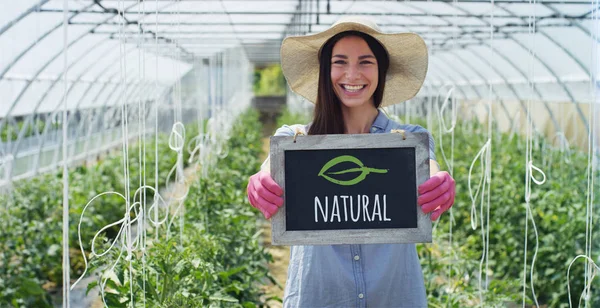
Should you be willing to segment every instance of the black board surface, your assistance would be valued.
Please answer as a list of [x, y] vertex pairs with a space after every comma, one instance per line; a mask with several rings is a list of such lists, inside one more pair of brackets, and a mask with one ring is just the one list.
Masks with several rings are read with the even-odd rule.
[[415, 148], [399, 148], [295, 150], [284, 152], [285, 170], [285, 181], [286, 227], [287, 231], [312, 230], [376, 229], [397, 228], [417, 228], [417, 224]]

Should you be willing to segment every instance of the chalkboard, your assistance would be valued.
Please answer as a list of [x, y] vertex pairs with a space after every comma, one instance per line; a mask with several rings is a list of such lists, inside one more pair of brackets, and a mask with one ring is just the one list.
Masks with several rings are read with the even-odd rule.
[[431, 222], [428, 215], [424, 214], [417, 204], [417, 187], [429, 177], [429, 143], [427, 133], [395, 134], [333, 135], [286, 137], [279, 136], [271, 138], [271, 170], [273, 178], [284, 190], [284, 204], [272, 219], [272, 244], [277, 245], [299, 245], [431, 242]]

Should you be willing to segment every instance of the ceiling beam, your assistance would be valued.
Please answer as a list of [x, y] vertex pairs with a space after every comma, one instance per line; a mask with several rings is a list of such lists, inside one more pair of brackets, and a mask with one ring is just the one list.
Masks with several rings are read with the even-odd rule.
[[27, 16], [31, 13], [38, 11], [41, 7], [42, 6], [48, 2], [50, 0], [41, 0], [36, 4], [30, 7], [30, 8], [23, 12], [14, 19], [3, 25], [0, 29], [0, 35], [1, 35], [9, 29]]
[[[313, 13], [299, 12], [296, 13], [288, 11], [272, 12], [262, 12], [240, 11], [234, 12], [212, 11], [159, 11], [158, 15], [174, 16], [175, 15], [197, 16], [212, 15], [210, 16], [226, 15], [239, 15], [243, 16], [252, 15], [260, 16], [293, 15], [314, 15]], [[467, 14], [463, 15], [451, 14], [410, 13], [378, 12], [361, 12], [354, 15], [370, 16], [403, 17], [439, 17], [443, 18], [458, 17], [471, 17], [483, 19], [489, 18], [489, 14]], [[536, 20], [539, 21], [547, 19], [589, 20], [593, 18], [587, 13], [579, 15], [570, 15], [552, 14], [545, 16], [537, 16]], [[155, 15], [158, 13], [150, 11], [145, 12], [125, 11], [130, 15]], [[63, 10], [55, 9], [41, 9], [41, 13], [47, 12], [52, 13], [63, 13]], [[512, 19], [516, 17], [505, 15], [497, 15], [493, 19]], [[341, 16], [347, 16], [346, 12], [331, 12], [326, 15]], [[90, 11], [84, 13], [91, 14], [107, 14], [109, 13], [98, 11]], [[71, 13], [83, 13], [78, 10], [67, 10]], [[176, 26], [176, 23], [171, 24]]]
[[[482, 24], [482, 25], [436, 25], [421, 23], [404, 23], [398, 22], [396, 23], [377, 23], [381, 28], [390, 27], [425, 27], [445, 29], [451, 26], [468, 29], [473, 28], [486, 28], [489, 33], [490, 26]], [[162, 22], [155, 23], [150, 22], [146, 23], [140, 23], [141, 25], [148, 26], [154, 26], [154, 25], [175, 27], [176, 26], [182, 27], [195, 26], [229, 26], [232, 24], [219, 22], [214, 23], [206, 22], [184, 22], [177, 24]], [[235, 23], [234, 26], [309, 26], [305, 23], [282, 23], [260, 22], [255, 23]], [[530, 25], [526, 23], [517, 24], [513, 23], [508, 23], [504, 25], [495, 25], [494, 28], [528, 28]], [[562, 27], [569, 26], [569, 23], [563, 22], [556, 22], [558, 23], [536, 25], [536, 28], [555, 27]], [[94, 25], [97, 23], [91, 22], [75, 22], [70, 22], [71, 25]], [[103, 24], [109, 26], [122, 27], [122, 25], [118, 23], [112, 23], [111, 22]], [[130, 21], [128, 25], [138, 25], [138, 21]], [[311, 24], [314, 26], [330, 26], [327, 24]], [[464, 15], [459, 17], [465, 17]], [[159, 33], [163, 33], [161, 30]]]
[[[160, 32], [159, 30], [158, 34], [162, 36], [163, 35], [191, 34], [251, 34], [282, 34], [282, 31], [201, 31], [203, 32], [195, 31], [170, 31]], [[118, 35], [122, 34], [126, 35], [130, 35], [139, 36], [143, 32], [131, 31], [94, 31], [93, 33], [97, 34]], [[148, 34], [146, 31], [144, 34]]]
[[[566, 2], [563, 0], [544, 0], [544, 4], [583, 4], [588, 5], [591, 3], [588, 1], [572, 1]], [[451, 4], [455, 2], [460, 3], [489, 3], [491, 2], [488, 0], [434, 0], [437, 2], [443, 2]], [[337, 2], [382, 2], [382, 0], [334, 0]], [[523, 0], [495, 0], [494, 3], [508, 3], [523, 4]], [[296, 3], [298, 0], [259, 0], [262, 2], [275, 2], [280, 3], [284, 2], [291, 3]], [[179, 2], [220, 2], [213, 0], [176, 0]], [[410, 2], [429, 2], [432, 0], [410, 0]], [[172, 2], [175, 0], [152, 0], [150, 1], [167, 2]], [[239, 0], [219, 0], [225, 2], [242, 2]], [[118, 0], [105, 0], [102, 2], [118, 2]], [[405, 0], [397, 0], [397, 2], [402, 2]]]

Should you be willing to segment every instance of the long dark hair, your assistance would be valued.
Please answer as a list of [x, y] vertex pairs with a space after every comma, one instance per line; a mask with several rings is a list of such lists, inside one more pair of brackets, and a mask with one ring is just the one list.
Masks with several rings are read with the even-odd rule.
[[341, 106], [341, 102], [335, 93], [333, 87], [331, 80], [331, 61], [333, 46], [340, 40], [345, 37], [352, 36], [356, 36], [364, 39], [373, 53], [377, 60], [378, 66], [378, 84], [373, 95], [374, 107], [378, 109], [382, 101], [384, 91], [386, 74], [388, 69], [389, 63], [388, 55], [384, 47], [375, 39], [371, 36], [357, 31], [348, 31], [339, 33], [331, 38], [323, 45], [320, 56], [320, 71], [318, 85], [317, 101], [314, 110], [313, 122], [311, 124], [308, 133], [310, 135], [335, 134], [344, 134], [344, 123]]

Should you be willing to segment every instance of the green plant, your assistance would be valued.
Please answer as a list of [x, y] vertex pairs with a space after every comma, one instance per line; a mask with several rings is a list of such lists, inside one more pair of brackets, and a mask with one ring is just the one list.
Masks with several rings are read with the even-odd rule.
[[[16, 122], [16, 125], [4, 125], [0, 133], [0, 138], [1, 142], [14, 141], [17, 139], [19, 134], [23, 128], [25, 122], [21, 120]], [[23, 138], [29, 137], [34, 135], [38, 133], [41, 134], [44, 130], [46, 122], [38, 119], [33, 122], [29, 123], [28, 124], [23, 134]], [[58, 123], [52, 123], [49, 128], [49, 131], [60, 129], [61, 125]]]
[[[258, 156], [261, 150], [261, 127], [256, 110], [251, 110], [242, 114], [232, 129], [231, 138], [228, 142], [228, 155], [218, 160], [216, 168], [211, 168], [207, 177], [194, 182], [185, 202], [185, 223], [182, 230], [178, 224], [173, 225], [169, 234], [163, 224], [158, 230], [159, 241], [155, 240], [154, 229], [149, 229], [147, 234], [148, 242], [146, 257], [138, 252], [134, 255], [131, 263], [121, 260], [106, 284], [105, 299], [116, 307], [125, 307], [132, 304], [131, 299], [138, 304], [144, 301], [154, 307], [171, 307], [182, 304], [187, 307], [230, 306], [250, 307], [263, 306], [266, 298], [258, 283], [271, 278], [265, 265], [273, 259], [259, 243], [258, 212], [246, 203], [243, 190], [246, 186], [249, 175], [259, 168]], [[93, 259], [93, 267], [101, 272], [106, 270], [118, 256], [119, 251], [113, 250], [111, 256]]]
[[311, 121], [311, 117], [309, 114], [303, 113], [299, 113], [290, 111], [287, 107], [282, 112], [282, 114], [277, 118], [277, 122], [276, 127], [279, 128], [283, 126], [284, 125], [303, 124], [307, 124]]
[[[585, 216], [587, 154], [574, 150], [567, 152], [548, 146], [549, 141], [537, 135], [533, 150], [533, 162], [546, 172], [547, 180], [543, 185], [533, 185], [530, 203], [539, 236], [539, 247], [534, 270], [534, 284], [538, 302], [549, 307], [568, 307], [566, 272], [571, 259], [585, 251]], [[428, 292], [431, 301], [444, 306], [451, 297], [451, 293], [439, 291], [448, 288], [452, 289], [457, 304], [448, 306], [472, 306], [479, 301], [479, 264], [484, 248], [482, 244], [479, 201], [476, 202], [477, 218], [477, 230], [471, 229], [471, 202], [468, 185], [468, 172], [473, 159], [487, 139], [487, 132], [480, 124], [459, 122], [455, 131], [454, 172], [457, 188], [456, 200], [453, 209], [453, 247], [442, 246], [449, 231], [449, 214], [444, 214], [433, 236], [437, 245], [424, 245], [419, 250], [426, 279], [431, 282]], [[490, 221], [488, 290], [482, 297], [485, 306], [498, 304], [495, 300], [521, 303], [525, 225], [525, 138], [521, 136], [495, 132], [492, 139], [492, 180], [490, 188]], [[583, 288], [583, 261], [573, 266], [571, 270], [571, 297], [578, 300]], [[529, 274], [535, 246], [535, 236], [531, 222], [529, 222], [527, 265], [527, 302], [533, 305]], [[477, 162], [471, 185], [478, 185], [481, 173]], [[448, 170], [438, 145], [436, 153], [443, 170]], [[449, 156], [449, 135], [445, 135], [444, 148]], [[440, 251], [451, 252], [453, 257], [440, 253]], [[454, 271], [448, 274], [447, 269], [451, 264]], [[599, 229], [595, 228], [593, 238], [597, 237]], [[437, 128], [430, 128], [436, 138]], [[595, 221], [599, 213], [593, 213]], [[430, 250], [436, 257], [430, 258]], [[594, 256], [599, 252], [594, 248]], [[470, 278], [467, 282], [465, 274]]]
[[253, 87], [255, 95], [260, 96], [280, 96], [285, 95], [287, 85], [281, 69], [281, 65], [274, 64], [259, 70], [255, 70], [254, 77], [255, 78]]
[[[0, 196], [3, 207], [0, 212], [5, 227], [0, 229], [0, 280], [0, 305], [48, 307], [52, 304], [48, 291], [62, 284], [62, 172], [45, 174], [26, 180], [15, 182], [9, 194]], [[70, 168], [69, 173], [69, 229], [71, 277], [77, 277], [82, 274], [85, 267], [79, 246], [78, 226], [84, 206], [95, 196], [102, 192], [114, 191], [124, 194], [125, 186], [122, 155], [115, 155], [101, 161], [95, 165]], [[155, 153], [154, 138], [147, 138], [146, 143], [146, 168], [139, 168], [141, 144], [130, 145], [128, 158], [131, 193], [132, 198], [136, 188], [140, 185], [140, 173], [145, 170], [146, 185], [154, 186], [155, 161], [158, 159], [158, 187], [165, 187], [167, 179], [167, 175], [177, 160], [177, 154], [168, 147], [168, 136], [160, 135], [158, 139], [158, 158]], [[82, 239], [84, 250], [89, 253], [91, 239], [102, 227], [122, 219], [125, 205], [123, 200], [115, 195], [106, 195], [99, 198], [86, 209], [86, 213], [81, 222]], [[106, 230], [102, 235], [113, 240], [119, 230], [116, 226]], [[152, 200], [153, 194], [148, 191], [146, 200]], [[194, 129], [185, 138], [191, 140]]]

